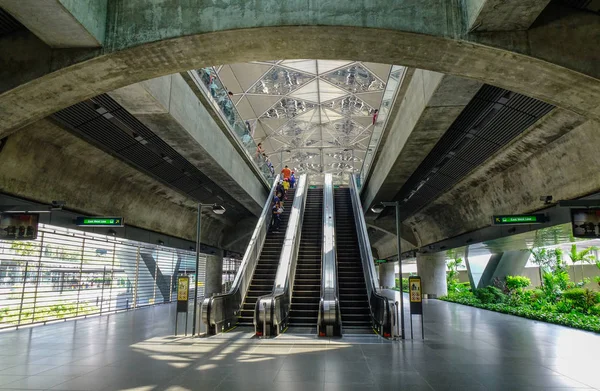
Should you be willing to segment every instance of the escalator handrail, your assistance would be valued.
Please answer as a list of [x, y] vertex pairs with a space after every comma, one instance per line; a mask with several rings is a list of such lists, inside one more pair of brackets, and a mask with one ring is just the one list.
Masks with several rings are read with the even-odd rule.
[[[279, 183], [280, 175], [277, 175], [274, 182], [252, 235], [235, 278], [229, 291], [224, 294], [218, 294], [204, 300], [202, 307], [202, 321], [209, 326], [215, 325], [221, 320], [233, 318], [238, 314], [243, 300], [247, 292], [266, 239], [272, 215], [272, 204], [278, 182]], [[215, 314], [219, 314], [217, 319]]]
[[[271, 294], [259, 297], [256, 303], [254, 317], [257, 333], [265, 322], [264, 316], [268, 317], [266, 320], [274, 332], [277, 333], [281, 331], [280, 326], [287, 322], [291, 305], [291, 300], [296, 268], [299, 247], [301, 240], [301, 232], [304, 213], [308, 190], [307, 175], [303, 173], [298, 180], [291, 212], [289, 217], [274, 284], [273, 291]], [[266, 302], [269, 309], [268, 313], [262, 310]]]
[[333, 189], [333, 179], [332, 174], [325, 174], [323, 190], [323, 212], [322, 227], [323, 225], [321, 292], [319, 306], [318, 319], [317, 323], [319, 334], [326, 333], [327, 326], [333, 326], [341, 329], [341, 317], [339, 303], [339, 286], [337, 278], [337, 256], [335, 226], [335, 209]]
[[[391, 311], [390, 300], [386, 297], [378, 293], [379, 282], [375, 267], [374, 259], [372, 255], [370, 241], [368, 236], [367, 227], [357, 186], [356, 179], [352, 174], [350, 182], [350, 191], [353, 211], [355, 218], [357, 234], [363, 268], [365, 272], [365, 279], [371, 314], [376, 324], [391, 327]], [[378, 308], [374, 308], [375, 304], [384, 306], [380, 312]]]

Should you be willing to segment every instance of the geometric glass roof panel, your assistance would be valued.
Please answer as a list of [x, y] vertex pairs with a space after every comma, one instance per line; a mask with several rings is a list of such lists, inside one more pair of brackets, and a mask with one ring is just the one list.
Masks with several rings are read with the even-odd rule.
[[385, 83], [378, 79], [375, 75], [359, 64], [353, 64], [340, 69], [336, 70], [322, 76], [322, 78], [337, 86], [343, 87], [346, 90], [356, 93], [376, 91], [383, 91], [385, 88]]
[[315, 77], [298, 71], [275, 66], [263, 76], [258, 81], [248, 92], [256, 94], [279, 95], [285, 95], [297, 89]]

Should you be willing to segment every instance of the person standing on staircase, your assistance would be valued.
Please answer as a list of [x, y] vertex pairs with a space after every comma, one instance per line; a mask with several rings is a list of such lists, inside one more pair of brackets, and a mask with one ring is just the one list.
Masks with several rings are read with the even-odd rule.
[[287, 165], [282, 169], [281, 174], [283, 175], [283, 179], [285, 180], [290, 178], [291, 176], [291, 171], [288, 167]]

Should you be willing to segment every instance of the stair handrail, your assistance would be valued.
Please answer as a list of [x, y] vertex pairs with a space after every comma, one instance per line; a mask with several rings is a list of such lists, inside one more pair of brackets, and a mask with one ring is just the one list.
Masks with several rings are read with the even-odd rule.
[[230, 328], [236, 324], [241, 308], [242, 304], [247, 292], [266, 239], [272, 216], [272, 204], [278, 182], [279, 183], [280, 175], [277, 175], [271, 189], [245, 252], [241, 263], [235, 278], [229, 291], [224, 294], [218, 294], [203, 300], [202, 307], [202, 321], [207, 327], [207, 333], [213, 335]]
[[[266, 336], [276, 336], [287, 327], [291, 305], [292, 291], [294, 283], [299, 248], [301, 240], [301, 232], [308, 190], [307, 175], [303, 173], [298, 180], [291, 212], [289, 217], [272, 293], [264, 296], [259, 297], [255, 305], [254, 322], [256, 334]], [[269, 310], [265, 312], [260, 310], [266, 303]], [[263, 328], [266, 320], [267, 329]]]
[[368, 235], [366, 223], [355, 176], [352, 174], [350, 182], [350, 192], [357, 233], [357, 237], [360, 250], [361, 258], [368, 296], [371, 315], [374, 324], [379, 334], [385, 337], [392, 337], [392, 306], [389, 299], [378, 292], [379, 286], [378, 276], [375, 269], [375, 264]]
[[319, 305], [317, 328], [318, 335], [328, 337], [337, 336], [341, 336], [342, 325], [341, 320], [341, 311], [339, 303], [339, 289], [337, 269], [337, 257], [335, 227], [335, 209], [333, 189], [333, 178], [332, 174], [326, 174], [324, 179], [323, 192], [323, 215], [322, 224], [323, 228], [322, 247], [322, 258], [321, 291]]

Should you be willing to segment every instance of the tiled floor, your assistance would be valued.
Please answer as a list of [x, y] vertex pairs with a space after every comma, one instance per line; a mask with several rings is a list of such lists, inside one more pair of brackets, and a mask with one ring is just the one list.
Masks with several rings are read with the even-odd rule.
[[259, 390], [328, 390], [551, 390], [600, 388], [600, 335], [593, 334], [444, 302], [431, 301], [425, 305], [426, 339], [393, 343], [375, 338], [352, 337], [341, 340], [319, 340], [309, 337], [288, 335], [272, 340], [250, 339], [246, 333], [229, 333], [218, 338], [198, 339], [172, 337], [174, 306], [162, 306], [115, 315], [0, 333], [0, 389], [105, 390], [242, 390], [246, 391]]

